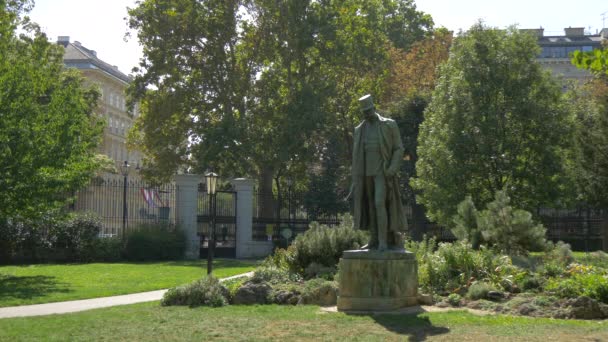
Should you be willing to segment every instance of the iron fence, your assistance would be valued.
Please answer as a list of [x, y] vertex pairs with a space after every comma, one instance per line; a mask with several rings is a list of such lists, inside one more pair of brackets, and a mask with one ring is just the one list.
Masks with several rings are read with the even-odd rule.
[[253, 217], [252, 238], [259, 241], [268, 240], [278, 240], [282, 239], [281, 231], [286, 228], [289, 228], [294, 237], [308, 230], [311, 222], [317, 222], [321, 224], [332, 226], [340, 224], [339, 216], [342, 212], [324, 210], [307, 201], [306, 193], [299, 192], [285, 191], [280, 193], [270, 193], [259, 191], [254, 191], [253, 204]]
[[102, 224], [101, 237], [120, 236], [127, 232], [148, 224], [169, 223], [175, 223], [176, 186], [172, 184], [167, 184], [160, 186], [153, 186], [139, 179], [127, 179], [126, 184], [123, 176], [108, 175], [102, 178], [96, 178], [86, 187], [74, 193], [74, 201], [70, 204], [68, 209], [75, 212], [93, 212], [100, 218]]

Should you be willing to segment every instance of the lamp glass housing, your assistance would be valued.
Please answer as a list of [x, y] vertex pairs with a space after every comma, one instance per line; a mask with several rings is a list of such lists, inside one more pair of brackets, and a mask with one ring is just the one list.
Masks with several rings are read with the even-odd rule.
[[216, 173], [212, 172], [208, 172], [205, 176], [206, 179], [207, 191], [208, 194], [214, 195], [216, 191], [216, 187], [218, 176]]

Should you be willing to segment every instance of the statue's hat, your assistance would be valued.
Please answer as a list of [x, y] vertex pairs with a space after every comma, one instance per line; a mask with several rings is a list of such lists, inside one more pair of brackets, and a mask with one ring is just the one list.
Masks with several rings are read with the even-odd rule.
[[369, 94], [368, 94], [360, 98], [359, 99], [360, 109], [363, 111], [374, 108], [373, 99], [371, 95]]

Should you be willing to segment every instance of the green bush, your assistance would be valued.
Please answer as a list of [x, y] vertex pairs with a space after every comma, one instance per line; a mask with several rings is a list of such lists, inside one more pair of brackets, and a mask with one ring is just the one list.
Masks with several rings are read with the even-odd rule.
[[110, 237], [108, 238], [98, 238], [94, 240], [92, 246], [91, 250], [89, 254], [89, 259], [93, 261], [115, 262], [122, 260], [123, 244], [121, 237]]
[[458, 204], [457, 209], [457, 213], [453, 219], [454, 226], [451, 230], [458, 240], [468, 240], [474, 249], [478, 249], [482, 241], [481, 240], [482, 236], [477, 224], [478, 212], [471, 197], [472, 196], [466, 196], [465, 200]]
[[250, 278], [246, 276], [242, 276], [244, 277], [233, 278], [222, 282], [222, 286], [224, 286], [227, 290], [228, 295], [227, 298], [230, 303], [232, 303], [232, 299], [235, 297], [236, 293], [240, 287], [244, 285], [245, 282], [250, 280]]
[[297, 236], [292, 245], [288, 248], [292, 250], [292, 258], [288, 261], [291, 269], [293, 271], [303, 275], [307, 267], [312, 263], [316, 263], [328, 267], [336, 267], [342, 254], [345, 250], [358, 249], [368, 241], [368, 234], [363, 231], [353, 229], [353, 223], [351, 215], [344, 215], [341, 219], [341, 224], [336, 227], [330, 227], [313, 222], [310, 229], [304, 233]]
[[183, 258], [186, 242], [185, 236], [179, 228], [171, 225], [163, 224], [146, 224], [138, 227], [133, 231], [127, 234], [124, 255], [126, 259], [135, 261], [158, 260], [173, 260]]
[[600, 274], [590, 273], [585, 274], [576, 274], [569, 278], [553, 278], [549, 279], [545, 288], [546, 292], [555, 294], [556, 296], [564, 298], [575, 298], [581, 296], [586, 296], [602, 302], [608, 304], [608, 280], [606, 276]]
[[460, 306], [460, 303], [462, 298], [459, 294], [455, 293], [451, 293], [447, 298], [447, 302], [451, 305], [457, 307], [455, 306]]
[[207, 306], [218, 307], [228, 305], [228, 299], [229, 291], [220, 283], [218, 279], [212, 276], [208, 276], [187, 285], [169, 289], [162, 298], [161, 302], [161, 306], [187, 305], [191, 307], [202, 306]]
[[251, 277], [251, 282], [258, 283], [265, 282], [271, 284], [278, 284], [296, 281], [302, 280], [298, 274], [293, 273], [286, 269], [267, 265], [263, 265], [255, 269], [252, 279]]
[[407, 242], [406, 247], [416, 253], [419, 270], [418, 274], [420, 286], [426, 291], [440, 293], [450, 292], [466, 289], [468, 285], [474, 281], [486, 281], [498, 287], [508, 288], [514, 277], [520, 271], [511, 264], [511, 259], [507, 256], [494, 254], [494, 251], [482, 246], [479, 250], [474, 250], [467, 241], [457, 241], [453, 243], [440, 243], [436, 251], [432, 251], [430, 239], [419, 243]]
[[485, 282], [476, 282], [471, 285], [468, 289], [467, 294], [467, 298], [474, 300], [477, 300], [486, 298], [488, 293], [491, 291], [495, 291], [496, 289], [491, 285]]
[[72, 215], [65, 220], [52, 225], [52, 229], [50, 233], [53, 241], [52, 246], [57, 255], [62, 255], [65, 261], [91, 261], [94, 259], [93, 250], [94, 246], [102, 227], [99, 217], [91, 213], [79, 213]]
[[510, 199], [505, 191], [497, 191], [495, 195], [495, 200], [487, 204], [487, 209], [480, 212], [477, 219], [477, 224], [484, 240], [490, 246], [508, 254], [521, 254], [525, 255], [530, 251], [537, 251], [546, 249], [546, 230], [542, 224], [537, 224], [532, 220], [532, 216], [528, 211], [513, 208], [509, 205]]

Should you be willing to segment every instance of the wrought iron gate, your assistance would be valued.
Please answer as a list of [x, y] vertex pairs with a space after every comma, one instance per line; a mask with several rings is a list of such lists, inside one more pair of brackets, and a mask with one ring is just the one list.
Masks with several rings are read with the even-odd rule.
[[[236, 258], [236, 209], [237, 193], [232, 191], [219, 191], [216, 193], [215, 218], [215, 242], [214, 257], [219, 257]], [[198, 214], [197, 218], [198, 232], [201, 241], [200, 250], [200, 258], [207, 258], [209, 244], [211, 243], [211, 225], [213, 213], [210, 204], [209, 197], [206, 191], [199, 190], [198, 199]]]

